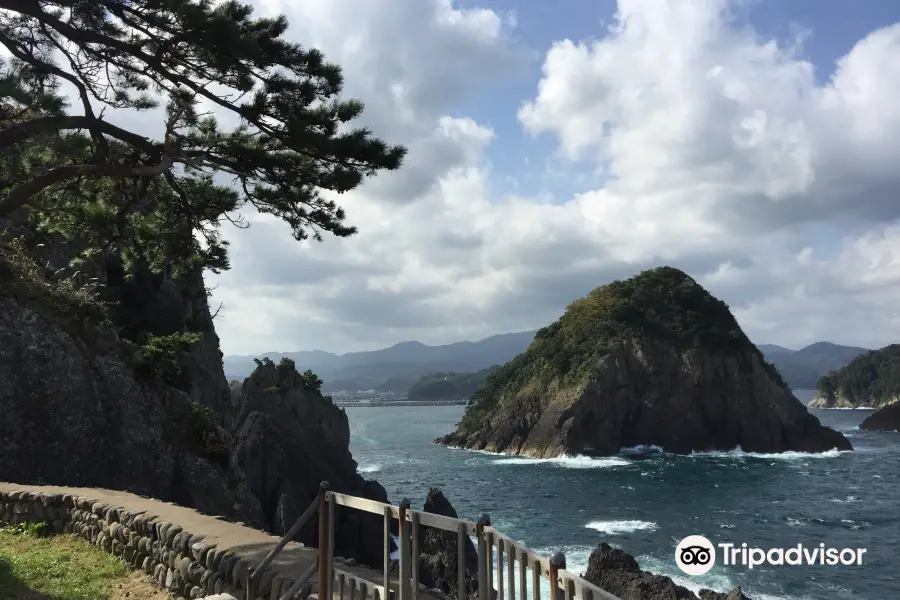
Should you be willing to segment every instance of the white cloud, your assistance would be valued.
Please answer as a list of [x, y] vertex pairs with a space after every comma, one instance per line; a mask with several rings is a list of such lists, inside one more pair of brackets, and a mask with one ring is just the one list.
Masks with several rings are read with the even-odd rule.
[[[797, 346], [821, 339], [878, 346], [900, 336], [900, 317], [894, 306], [900, 284], [899, 202], [900, 110], [895, 100], [900, 94], [900, 25], [872, 32], [840, 60], [830, 81], [817, 83], [814, 66], [801, 58], [803, 31], [788, 46], [760, 38], [752, 29], [732, 21], [727, 1], [677, 2], [621, 0], [619, 19], [599, 40], [556, 42], [547, 53], [535, 98], [524, 102], [517, 116], [528, 132], [556, 136], [561, 154], [554, 169], [590, 162], [605, 175], [606, 186], [550, 203], [527, 197], [491, 197], [487, 189], [494, 174], [486, 157], [505, 146], [484, 124], [452, 114], [464, 94], [475, 94], [514, 57], [499, 16], [490, 11], [458, 12], [447, 2], [397, 2], [389, 20], [374, 6], [341, 20], [348, 2], [302, 2], [288, 12], [304, 22], [312, 42], [345, 67], [349, 87], [373, 107], [378, 134], [410, 145], [410, 168], [376, 180], [340, 199], [362, 231], [356, 238], [300, 248], [288, 240], [283, 227], [260, 223], [235, 249], [235, 266], [217, 293], [228, 309], [220, 326], [227, 352], [320, 347], [341, 350], [384, 345], [403, 339], [442, 342], [543, 325], [557, 316], [569, 302], [605, 281], [664, 263], [682, 267], [729, 303], [754, 339]], [[267, 314], [263, 321], [242, 318], [250, 312]]]
[[530, 157], [517, 172], [495, 172], [489, 157], [515, 144], [464, 108], [528, 64], [529, 50], [513, 43], [514, 18], [487, 8], [461, 10], [449, 0], [253, 0], [262, 13], [287, 13], [291, 38], [319, 49], [344, 68], [347, 95], [361, 98], [368, 105], [362, 122], [387, 141], [409, 146], [407, 166], [337, 198], [361, 233], [352, 239], [328, 239], [322, 244], [293, 242], [285, 225], [256, 215], [249, 231], [230, 231], [234, 270], [209, 280], [225, 308], [217, 324], [226, 354], [309, 348], [345, 350], [386, 345], [406, 338], [438, 343], [542, 326], [559, 315], [568, 303], [598, 285], [662, 263], [681, 267], [728, 302], [754, 340], [796, 346], [822, 339], [877, 347], [900, 337], [900, 315], [895, 307], [900, 284], [900, 203], [897, 198], [900, 150], [900, 25], [874, 31], [839, 59], [833, 73], [819, 73], [802, 58], [802, 33], [785, 45], [762, 38], [745, 24], [733, 22], [725, 0], [620, 0], [618, 21], [592, 41], [557, 40], [546, 54], [534, 98], [524, 98], [517, 116], [526, 132], [551, 137], [560, 147], [548, 177], [584, 181], [585, 163], [600, 172], [605, 186], [549, 201], [536, 190], [496, 196], [496, 182], [525, 179], [545, 157]]

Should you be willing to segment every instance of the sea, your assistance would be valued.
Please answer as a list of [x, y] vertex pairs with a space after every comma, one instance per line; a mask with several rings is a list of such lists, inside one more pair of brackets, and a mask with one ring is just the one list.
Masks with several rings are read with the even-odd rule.
[[[735, 451], [672, 456], [651, 448], [624, 449], [619, 455], [601, 458], [580, 456], [534, 459], [447, 448], [431, 443], [436, 438], [453, 430], [463, 413], [464, 406], [430, 407], [348, 408], [352, 451], [360, 473], [383, 484], [394, 504], [405, 498], [421, 509], [430, 487], [441, 488], [463, 519], [474, 520], [481, 514], [489, 514], [492, 524], [506, 535], [546, 555], [562, 550], [569, 570], [582, 574], [592, 550], [604, 541], [635, 556], [642, 569], [669, 576], [695, 593], [704, 587], [726, 592], [738, 584], [753, 600], [900, 600], [900, 433], [866, 432], [857, 428], [871, 410], [810, 410], [826, 425], [843, 432], [853, 444], [855, 451], [764, 455]], [[862, 565], [726, 566], [719, 560], [709, 573], [694, 578], [681, 572], [675, 564], [675, 546], [687, 535], [703, 535], [715, 544], [730, 543], [765, 549], [797, 547], [865, 548]], [[813, 392], [794, 391], [804, 403]]]

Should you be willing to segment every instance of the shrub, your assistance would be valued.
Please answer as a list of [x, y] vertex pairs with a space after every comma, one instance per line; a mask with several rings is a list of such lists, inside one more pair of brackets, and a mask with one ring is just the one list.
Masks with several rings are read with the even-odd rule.
[[47, 523], [42, 521], [40, 522], [25, 522], [0, 526], [0, 530], [16, 535], [22, 535], [32, 537], [50, 537], [53, 533], [53, 528]]
[[229, 450], [221, 436], [218, 425], [218, 416], [212, 408], [192, 401], [188, 421], [190, 433], [200, 455], [215, 462], [226, 465], [229, 457]]
[[305, 388], [313, 391], [320, 392], [323, 382], [312, 370], [308, 369], [301, 374], [301, 379]]
[[201, 340], [203, 335], [195, 333], [177, 333], [165, 336], [146, 336], [146, 341], [141, 345], [128, 341], [124, 342], [131, 360], [133, 367], [137, 373], [154, 378], [174, 388], [186, 391], [190, 389], [191, 382], [183, 361], [185, 352], [189, 350], [191, 346]]

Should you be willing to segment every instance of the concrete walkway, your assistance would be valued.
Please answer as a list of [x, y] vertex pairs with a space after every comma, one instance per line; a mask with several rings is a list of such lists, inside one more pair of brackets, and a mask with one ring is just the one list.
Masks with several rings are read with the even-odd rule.
[[[33, 492], [47, 494], [71, 495], [93, 500], [112, 506], [122, 507], [132, 512], [143, 512], [159, 520], [175, 524], [195, 536], [202, 536], [205, 544], [213, 545], [220, 550], [230, 550], [253, 565], [259, 565], [268, 553], [278, 542], [279, 538], [251, 527], [235, 524], [202, 514], [192, 509], [130, 493], [103, 489], [28, 485], [0, 482], [0, 492]], [[316, 562], [317, 550], [290, 541], [271, 564], [270, 569], [274, 574], [274, 581], [294, 581]], [[335, 566], [360, 578], [378, 584], [383, 583], [383, 574], [379, 571], [354, 565], [336, 564]], [[420, 589], [418, 597], [424, 600], [439, 600], [436, 596]], [[390, 588], [397, 591], [397, 577], [394, 573]]]

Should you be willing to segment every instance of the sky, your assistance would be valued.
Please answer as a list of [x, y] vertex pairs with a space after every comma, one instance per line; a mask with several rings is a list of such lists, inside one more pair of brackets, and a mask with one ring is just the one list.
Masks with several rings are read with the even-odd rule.
[[336, 198], [360, 233], [355, 237], [296, 243], [285, 224], [250, 213], [251, 228], [224, 231], [231, 244], [232, 270], [207, 277], [214, 309], [221, 305], [215, 324], [225, 355], [318, 349], [339, 353], [384, 347], [408, 339], [434, 345], [541, 327], [558, 318], [570, 302], [598, 286], [662, 264], [680, 268], [728, 304], [751, 340], [798, 348], [819, 340], [877, 348], [900, 340], [900, 3], [893, 0], [619, 0], [290, 0], [251, 0], [259, 15], [287, 14], [290, 38], [318, 49], [345, 69], [345, 94], [367, 104], [360, 122], [384, 140], [409, 147], [406, 164]]

